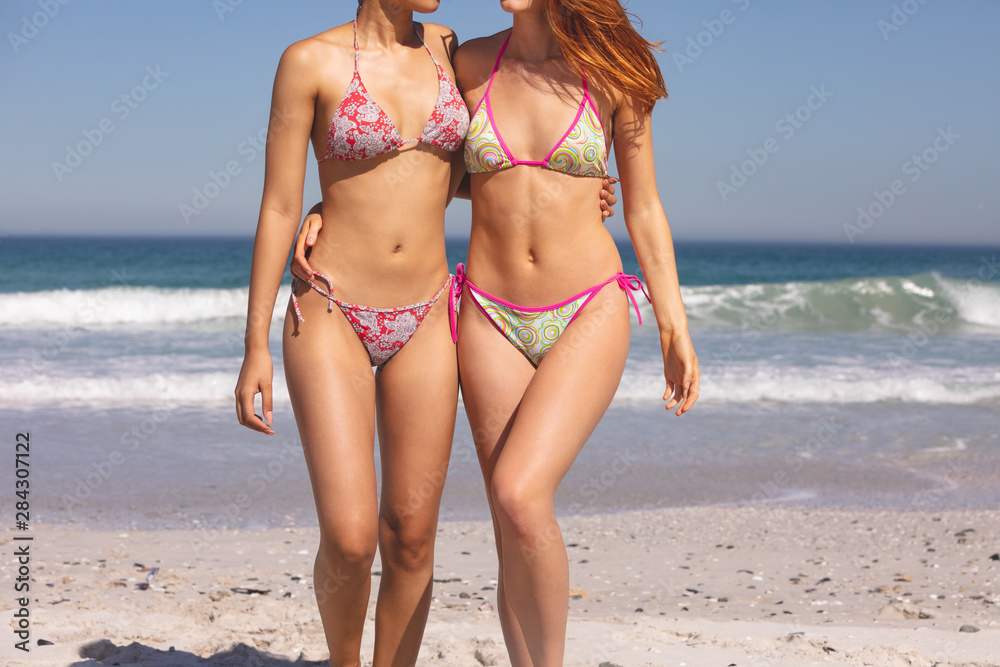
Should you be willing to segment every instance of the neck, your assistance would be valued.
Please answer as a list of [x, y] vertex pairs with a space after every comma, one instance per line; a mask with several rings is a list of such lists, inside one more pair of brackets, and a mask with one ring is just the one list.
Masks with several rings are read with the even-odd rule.
[[521, 12], [514, 14], [513, 27], [508, 48], [508, 52], [519, 60], [530, 62], [539, 62], [562, 57], [561, 49], [549, 24], [547, 12], [543, 10]]
[[412, 11], [403, 11], [394, 6], [393, 0], [367, 0], [359, 10], [357, 20], [359, 43], [364, 47], [376, 46], [386, 48], [396, 45], [409, 43], [414, 36], [413, 15]]

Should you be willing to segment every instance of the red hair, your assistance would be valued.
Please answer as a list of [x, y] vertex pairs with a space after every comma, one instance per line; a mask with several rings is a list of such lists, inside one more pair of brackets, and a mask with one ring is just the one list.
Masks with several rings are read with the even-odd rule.
[[639, 34], [619, 0], [549, 0], [549, 23], [564, 56], [571, 66], [596, 73], [618, 90], [637, 101], [640, 111], [649, 114], [658, 100], [667, 97], [665, 82], [653, 53], [661, 43], [648, 41]]

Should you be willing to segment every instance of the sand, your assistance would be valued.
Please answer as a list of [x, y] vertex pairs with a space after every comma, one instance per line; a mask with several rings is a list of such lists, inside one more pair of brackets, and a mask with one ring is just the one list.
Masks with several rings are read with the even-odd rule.
[[[864, 665], [892, 667], [1000, 666], [1000, 513], [984, 511], [875, 511], [740, 506], [672, 509], [567, 517], [562, 522], [571, 562], [570, 613], [566, 665], [652, 665], [742, 667], [826, 665]], [[0, 651], [2, 665], [84, 666], [177, 665], [322, 665], [327, 654], [310, 581], [317, 530], [306, 528], [210, 533], [203, 531], [89, 531], [59, 526], [40, 526], [33, 530], [30, 655], [14, 649], [14, 632], [5, 632]], [[434, 598], [419, 665], [508, 665], [495, 610], [495, 556], [491, 528], [486, 522], [445, 522], [439, 528]], [[0, 533], [3, 624], [14, 627], [14, 532]], [[371, 607], [363, 657], [371, 663]]]

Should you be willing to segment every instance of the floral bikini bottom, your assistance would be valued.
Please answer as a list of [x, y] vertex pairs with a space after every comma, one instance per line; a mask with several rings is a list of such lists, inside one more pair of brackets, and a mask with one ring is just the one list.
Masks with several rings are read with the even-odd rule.
[[[316, 271], [313, 275], [326, 283], [327, 291], [312, 281], [306, 281], [310, 287], [328, 299], [328, 312], [332, 312], [335, 303], [347, 318], [367, 350], [372, 367], [379, 367], [385, 364], [410, 340], [433, 306], [441, 296], [453, 283], [455, 278], [450, 276], [443, 287], [429, 300], [407, 306], [392, 308], [377, 308], [343, 302], [334, 297], [332, 282], [328, 277]], [[295, 294], [297, 279], [292, 280], [292, 302], [298, 321], [304, 322]]]

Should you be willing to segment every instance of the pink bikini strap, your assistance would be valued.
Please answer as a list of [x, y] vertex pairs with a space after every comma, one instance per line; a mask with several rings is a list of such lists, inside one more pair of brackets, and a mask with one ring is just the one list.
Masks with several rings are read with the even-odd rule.
[[586, 69], [582, 67], [582, 78], [584, 95], [581, 103], [581, 107], [585, 106], [588, 101], [589, 101], [595, 113], [599, 115], [599, 111], [596, 103], [590, 95], [588, 82], [587, 78]]
[[629, 297], [633, 305], [640, 325], [643, 324], [639, 307], [633, 292], [641, 290], [648, 302], [652, 303], [647, 291], [639, 278], [633, 275], [628, 275], [623, 272], [619, 272], [612, 280], [616, 280], [619, 286]]
[[511, 35], [509, 35], [504, 42], [496, 60], [487, 89], [484, 95], [484, 99], [488, 96], [499, 68], [501, 60], [510, 41]]
[[[468, 284], [470, 290], [483, 297], [498, 304], [518, 310], [528, 310], [532, 312], [548, 311], [558, 309], [568, 305], [581, 298], [588, 297], [588, 301], [602, 289], [615, 281], [622, 291], [626, 293], [631, 301], [640, 325], [642, 324], [641, 310], [633, 293], [640, 290], [651, 304], [651, 300], [641, 280], [636, 275], [630, 275], [620, 272], [603, 283], [594, 286], [560, 303], [544, 307], [527, 309], [494, 296], [475, 286], [467, 279], [464, 264], [459, 264], [452, 282], [452, 297], [450, 301], [450, 315], [454, 318], [456, 301], [461, 294], [464, 286]], [[457, 342], [457, 329], [452, 318], [452, 329], [453, 341]]]
[[453, 342], [457, 343], [458, 338], [457, 325], [457, 312], [458, 302], [464, 288], [466, 277], [465, 264], [459, 263], [456, 270], [456, 275], [452, 277], [449, 299], [449, 318]]

